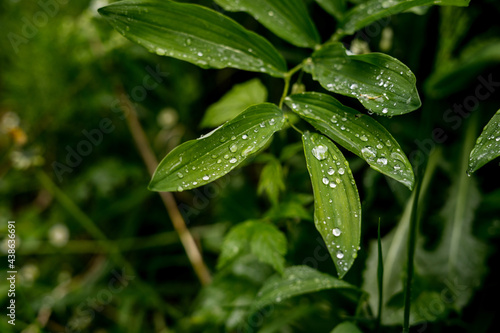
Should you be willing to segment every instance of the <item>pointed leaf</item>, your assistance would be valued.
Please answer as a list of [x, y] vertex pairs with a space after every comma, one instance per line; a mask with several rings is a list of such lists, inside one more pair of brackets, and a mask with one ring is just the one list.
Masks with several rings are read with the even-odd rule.
[[329, 95], [318, 93], [303, 93], [287, 97], [286, 104], [294, 111], [316, 128], [336, 142], [365, 160], [374, 169], [402, 183], [409, 188], [413, 189], [414, 179], [413, 168], [397, 142], [385, 128], [372, 118], [342, 104], [337, 100]]
[[340, 26], [340, 28], [344, 34], [352, 34], [356, 31], [382, 18], [402, 12], [411, 8], [420, 6], [439, 5], [468, 6], [470, 0], [371, 0], [355, 7], [346, 14]]
[[258, 193], [261, 194], [265, 193], [273, 205], [277, 205], [279, 197], [280, 192], [284, 190], [285, 186], [283, 176], [284, 178], [282, 167], [278, 159], [273, 158], [266, 164], [262, 170], [258, 186]]
[[307, 9], [302, 0], [240, 0], [236, 1], [232, 0], [216, 0], [214, 1], [228, 11], [242, 11], [247, 12], [266, 27], [278, 36], [297, 46], [304, 47], [315, 47], [320, 41], [319, 35], [313, 23], [308, 14]]
[[277, 228], [271, 224], [258, 221], [249, 221], [232, 228], [225, 238], [222, 246], [221, 253], [218, 264], [218, 269], [223, 267], [240, 255], [249, 252], [253, 253], [260, 261], [267, 263], [274, 267], [278, 272], [283, 273], [285, 262], [284, 258], [287, 248], [287, 241], [285, 235]]
[[499, 109], [484, 128], [483, 131], [477, 140], [475, 145], [470, 154], [468, 172], [471, 173], [477, 170], [487, 163], [500, 156], [500, 111]]
[[259, 79], [253, 79], [243, 83], [234, 85], [231, 90], [224, 95], [219, 101], [211, 105], [207, 110], [201, 122], [201, 127], [216, 127], [232, 119], [251, 105], [263, 103], [267, 100], [267, 90], [266, 88]]
[[247, 30], [231, 19], [215, 11], [199, 5], [179, 3], [167, 0], [128, 0], [114, 3], [99, 9], [99, 13], [105, 17], [113, 27], [130, 40], [143, 46], [152, 52], [190, 62], [204, 68], [222, 68], [231, 67], [249, 71], [264, 72], [277, 77], [282, 77], [286, 71], [286, 64], [283, 58], [269, 42], [255, 33]]
[[326, 274], [320, 272], [307, 266], [293, 266], [285, 269], [283, 276], [275, 275], [269, 278], [258, 293], [252, 309], [257, 309], [273, 303], [277, 303], [295, 296], [327, 289], [357, 289], [355, 286]]
[[312, 74], [314, 79], [320, 82], [323, 87], [329, 91], [356, 98], [368, 109], [378, 114], [390, 116], [404, 114], [416, 110], [422, 105], [416, 87], [416, 79], [410, 69], [398, 60], [385, 54], [379, 53], [374, 53], [359, 55], [349, 55], [341, 43], [330, 43], [312, 54], [312, 60], [306, 64], [304, 70]]
[[228, 173], [237, 166], [249, 155], [256, 152], [263, 147], [276, 131], [280, 130], [284, 122], [283, 112], [275, 105], [267, 103], [251, 106], [231, 121], [196, 140], [192, 140], [184, 143], [174, 149], [161, 161], [152, 178], [149, 189], [155, 191], [180, 191], [195, 188], [211, 182]]
[[330, 333], [362, 333], [356, 325], [350, 322], [345, 322], [336, 326], [335, 329]]
[[345, 0], [316, 0], [317, 3], [326, 11], [331, 15], [335, 17], [339, 21], [343, 16], [345, 12], [346, 7]]
[[357, 255], [360, 243], [361, 215], [361, 207], [358, 192], [348, 163], [335, 145], [327, 138], [319, 134], [306, 132], [303, 137], [304, 150], [308, 169], [311, 179], [314, 195], [314, 222], [324, 241], [335, 264], [339, 278], [343, 277], [351, 267]]

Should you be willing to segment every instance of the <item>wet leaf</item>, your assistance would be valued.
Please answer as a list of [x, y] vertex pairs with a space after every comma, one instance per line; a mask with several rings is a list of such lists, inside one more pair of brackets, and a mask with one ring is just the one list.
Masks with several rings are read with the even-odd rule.
[[298, 94], [287, 97], [286, 104], [294, 111], [320, 131], [336, 142], [365, 160], [374, 169], [402, 183], [409, 188], [413, 189], [414, 179], [413, 168], [397, 142], [385, 128], [372, 118], [342, 104], [338, 100], [328, 95], [314, 92]]
[[255, 104], [264, 103], [267, 98], [267, 89], [261, 82], [259, 79], [253, 79], [240, 84], [234, 85], [232, 89], [228, 92], [217, 102], [211, 105], [207, 110], [201, 122], [201, 127], [215, 127], [220, 125], [227, 121], [231, 120], [248, 107]]
[[277, 303], [295, 296], [327, 289], [357, 289], [356, 287], [348, 283], [327, 274], [322, 273], [314, 269], [307, 266], [293, 266], [285, 269], [283, 276], [275, 275], [269, 278], [258, 293], [253, 305], [253, 309], [257, 309], [273, 303]]
[[162, 160], [157, 168], [149, 185], [149, 189], [155, 191], [180, 191], [195, 188], [209, 183], [230, 172], [251, 154], [256, 152], [263, 147], [276, 131], [280, 130], [284, 122], [283, 112], [275, 105], [267, 103], [251, 106], [231, 121], [196, 140], [192, 140], [184, 143], [174, 149]]
[[374, 53], [359, 55], [349, 55], [342, 43], [331, 43], [313, 53], [311, 61], [307, 63], [304, 69], [313, 75], [314, 79], [320, 82], [323, 87], [329, 91], [356, 98], [369, 110], [382, 115], [391, 116], [404, 114], [416, 110], [422, 105], [416, 87], [416, 79], [410, 69], [398, 60], [385, 54], [379, 53]]
[[352, 34], [356, 31], [382, 18], [402, 12], [411, 8], [422, 6], [437, 5], [448, 6], [446, 5], [461, 6], [468, 6], [470, 0], [370, 0], [355, 7], [346, 14], [340, 25], [342, 32], [346, 34]]
[[303, 136], [304, 151], [314, 193], [314, 220], [316, 228], [320, 233], [333, 260], [340, 278], [344, 276], [353, 264], [359, 250], [361, 225], [361, 207], [358, 192], [348, 163], [333, 142], [320, 134], [306, 132]]
[[283, 273], [285, 262], [284, 256], [287, 249], [287, 241], [285, 235], [277, 228], [271, 224], [258, 221], [249, 221], [233, 227], [225, 238], [222, 246], [221, 253], [218, 264], [219, 269], [225, 266], [239, 256], [251, 252], [262, 262], [269, 264], [279, 272]]
[[487, 163], [500, 156], [500, 110], [498, 110], [494, 116], [490, 120], [483, 130], [470, 154], [469, 161], [468, 173], [474, 172]]
[[283, 58], [269, 42], [260, 36], [246, 29], [231, 19], [217, 12], [202, 6], [191, 4], [179, 3], [167, 0], [128, 0], [114, 3], [99, 9], [99, 13], [105, 17], [114, 28], [128, 39], [145, 47], [150, 51], [162, 56], [169, 56], [195, 64], [203, 68], [224, 68], [228, 67], [257, 72], [264, 72], [276, 77], [282, 77], [286, 71], [286, 64]]
[[335, 17], [339, 21], [343, 16], [345, 12], [346, 8], [345, 0], [316, 0], [317, 3], [326, 11], [331, 15]]
[[302, 0], [275, 0], [271, 1], [265, 0], [216, 0], [214, 1], [228, 11], [243, 11], [248, 13], [279, 37], [299, 47], [313, 47], [320, 43], [320, 38], [315, 26], [308, 14], [307, 9]]

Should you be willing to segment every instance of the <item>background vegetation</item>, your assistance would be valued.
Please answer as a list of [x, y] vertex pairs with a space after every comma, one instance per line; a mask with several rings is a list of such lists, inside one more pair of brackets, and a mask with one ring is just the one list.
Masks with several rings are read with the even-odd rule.
[[[376, 172], [353, 154], [346, 153], [359, 189], [363, 208], [362, 243], [358, 258], [344, 280], [366, 292], [326, 290], [291, 298], [249, 314], [250, 304], [265, 281], [274, 274], [273, 267], [258, 260], [249, 250], [224, 269], [216, 269], [223, 239], [233, 226], [264, 217], [287, 235], [286, 264], [307, 265], [335, 276], [335, 269], [313, 224], [312, 191], [301, 146], [294, 145], [301, 137], [293, 131], [279, 132], [265, 153], [208, 187], [174, 194], [179, 207], [211, 273], [212, 283], [202, 287], [187, 257], [159, 195], [146, 189], [150, 177], [123, 112], [135, 110], [154, 152], [159, 159], [178, 144], [210, 131], [202, 120], [208, 109], [235, 85], [257, 78], [250, 92], [277, 104], [283, 91], [282, 82], [269, 76], [230, 69], [204, 70], [185, 62], [152, 54], [119, 35], [96, 13], [103, 1], [58, 2], [44, 22], [39, 13], [48, 11], [36, 1], [1, 1], [0, 7], [0, 217], [17, 222], [17, 258], [16, 327], [10, 326], [2, 313], [1, 332], [240, 332], [329, 332], [342, 321], [354, 321], [363, 332], [373, 330], [377, 311], [377, 226], [380, 219], [385, 268], [383, 332], [399, 332], [402, 320], [402, 280], [404, 276], [410, 190]], [[415, 332], [495, 332], [498, 307], [492, 306], [500, 296], [497, 242], [500, 238], [500, 183], [497, 163], [489, 163], [469, 178], [466, 174], [468, 155], [481, 129], [500, 107], [499, 84], [486, 86], [484, 81], [500, 82], [500, 24], [491, 17], [500, 14], [500, 4], [494, 0], [477, 0], [468, 7], [432, 7], [398, 15], [376, 23], [344, 41], [353, 49], [385, 52], [403, 61], [415, 74], [423, 108], [410, 114], [393, 118], [375, 117], [391, 132], [415, 165], [421, 156], [430, 156], [418, 208], [419, 221], [412, 310]], [[247, 28], [267, 37], [291, 65], [300, 61], [309, 54], [279, 39], [246, 14], [224, 12]], [[335, 21], [312, 0], [306, 3], [324, 41], [335, 31]], [[87, 155], [68, 163], [68, 152], [77, 149], [88, 133], [102, 133]], [[0, 223], [2, 272], [7, 271], [7, 223]], [[321, 87], [306, 74], [301, 78], [307, 90], [321, 91]], [[0, 303], [5, 310], [8, 286], [1, 273]], [[340, 97], [343, 103], [363, 111], [358, 101]], [[222, 12], [211, 0], [198, 3]], [[446, 271], [452, 260], [456, 271]], [[21, 37], [13, 41], [11, 32]]]

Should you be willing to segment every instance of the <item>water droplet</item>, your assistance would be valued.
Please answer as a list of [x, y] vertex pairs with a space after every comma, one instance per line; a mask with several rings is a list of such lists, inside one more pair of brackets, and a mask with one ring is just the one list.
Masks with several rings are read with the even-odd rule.
[[322, 180], [322, 181], [326, 186], [329, 182], [328, 178], [324, 177]]
[[236, 144], [232, 144], [231, 146], [230, 144], [229, 150], [234, 153], [235, 152], [236, 152], [238, 148]]
[[379, 149], [383, 149], [383, 145], [379, 143], [380, 144], [378, 144], [375, 146]]
[[345, 170], [343, 168], [339, 168], [338, 171], [339, 174], [342, 175], [344, 174]]
[[156, 49], [156, 54], [160, 56], [164, 56], [166, 53], [167, 52], [163, 49], [159, 48]]
[[269, 10], [268, 15], [272, 17], [273, 16], [275, 15], [273, 11], [270, 11]]
[[385, 158], [378, 158], [377, 161], [377, 163], [383, 165], [387, 165], [387, 159]]
[[210, 177], [207, 175], [205, 175], [205, 177], [204, 175], [202, 179], [206, 181], [209, 180]]
[[388, 109], [387, 108], [383, 108], [382, 112], [383, 114], [387, 114], [388, 113]]
[[183, 178], [185, 176], [183, 174], [179, 172], [178, 174], [177, 172], [177, 176], [180, 178]]
[[220, 140], [221, 144], [222, 143], [226, 141], [226, 138], [225, 137], [221, 137]]
[[361, 152], [363, 156], [366, 160], [373, 161], [376, 156], [376, 151], [373, 147], [367, 146], [363, 148], [362, 147]]
[[226, 160], [230, 158], [230, 155], [226, 154], [225, 156], [224, 154], [224, 159], [226, 159]]
[[368, 137], [367, 139], [366, 135], [362, 135], [361, 137], [360, 135], [360, 140], [364, 141], [364, 142], [368, 141]]
[[269, 122], [270, 125], [274, 125], [275, 124], [275, 120], [273, 117]]
[[186, 47], [187, 46], [191, 45], [191, 41], [192, 42], [190, 38], [187, 38], [185, 42], [186, 43]]
[[244, 140], [248, 138], [248, 135], [244, 134], [242, 137], [243, 140], [244, 138]]
[[201, 56], [202, 58], [203, 54], [202, 52], [198, 52], [197, 54], [200, 58]]
[[229, 162], [233, 164], [237, 162], [237, 159], [236, 158], [232, 158]]
[[341, 232], [342, 231], [338, 228], [334, 228], [332, 231], [334, 236], [338, 237], [339, 235], [340, 237]]
[[183, 191], [183, 187], [182, 186], [178, 186], [177, 190], [178, 192], [182, 192]]
[[350, 89], [354, 89], [358, 88], [358, 85], [356, 84], [351, 84]]
[[329, 184], [330, 188], [335, 188], [337, 185], [334, 183], [332, 182]]
[[261, 124], [260, 122], [260, 127], [263, 128], [266, 126], [264, 122], [262, 122]]
[[335, 180], [337, 184], [340, 184], [341, 182], [342, 181], [338, 178], [335, 179]]
[[318, 146], [313, 148], [312, 150], [312, 154], [319, 160], [323, 160], [326, 159], [327, 155], [328, 147], [327, 147], [323, 145], [318, 145]]
[[342, 259], [344, 256], [343, 252], [342, 251], [338, 251], [336, 255], [336, 256], [338, 259]]
[[326, 172], [330, 175], [332, 175], [336, 172], [335, 171], [333, 168], [329, 168], [328, 172]]

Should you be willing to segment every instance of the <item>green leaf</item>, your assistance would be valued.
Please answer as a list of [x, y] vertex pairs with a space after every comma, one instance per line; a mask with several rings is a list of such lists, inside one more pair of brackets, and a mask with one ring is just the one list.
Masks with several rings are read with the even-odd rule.
[[253, 79], [246, 82], [239, 84], [233, 86], [231, 90], [224, 95], [220, 100], [209, 107], [205, 113], [200, 126], [204, 128], [209, 127], [215, 127], [220, 125], [227, 121], [231, 120], [248, 107], [255, 104], [264, 103], [267, 98], [267, 89], [261, 82], [259, 79]]
[[179, 3], [167, 0], [128, 0], [114, 3], [99, 9], [99, 13], [104, 16], [115, 29], [130, 40], [143, 46], [152, 52], [190, 62], [204, 68], [222, 68], [231, 67], [249, 71], [264, 72], [276, 77], [282, 77], [287, 70], [285, 60], [268, 41], [256, 34], [245, 29], [235, 21], [217, 12], [202, 6], [191, 4]]
[[249, 221], [232, 228], [224, 240], [218, 264], [219, 269], [225, 266], [237, 257], [250, 251], [261, 261], [269, 264], [279, 272], [283, 273], [285, 262], [284, 258], [287, 248], [287, 241], [284, 234], [272, 224], [256, 221]]
[[335, 329], [330, 333], [362, 333], [356, 325], [350, 322], [343, 322], [335, 327]]
[[307, 266], [293, 266], [285, 269], [283, 276], [275, 275], [268, 279], [258, 293], [253, 305], [253, 309], [258, 309], [273, 303], [277, 303], [295, 296], [319, 291], [329, 289], [357, 289], [355, 286], [326, 274], [320, 272]]
[[460, 6], [468, 6], [470, 0], [371, 0], [355, 7], [346, 14], [340, 25], [341, 34], [352, 34], [356, 31], [382, 18], [392, 15], [394, 15], [411, 8], [420, 6], [439, 5], [445, 6], [449, 5]]
[[360, 243], [361, 219], [361, 207], [358, 192], [348, 163], [335, 145], [327, 138], [319, 134], [306, 132], [303, 137], [304, 150], [308, 169], [311, 179], [314, 196], [314, 222], [324, 241], [335, 264], [339, 278], [343, 277], [351, 267], [357, 255]]
[[330, 43], [312, 54], [312, 60], [308, 62], [304, 68], [307, 72], [312, 73], [314, 79], [320, 82], [323, 87], [329, 91], [356, 98], [368, 109], [379, 114], [389, 116], [404, 114], [416, 110], [422, 105], [416, 87], [416, 79], [410, 69], [398, 60], [385, 54], [379, 53], [374, 53], [359, 55], [349, 55], [342, 43]]
[[277, 205], [279, 197], [279, 193], [285, 189], [283, 170], [279, 160], [273, 158], [266, 164], [262, 170], [258, 186], [258, 193], [261, 194], [265, 193], [270, 200], [273, 205]]
[[313, 47], [320, 43], [320, 38], [315, 26], [308, 14], [307, 9], [302, 0], [240, 0], [236, 1], [232, 0], [216, 0], [214, 1], [228, 11], [243, 11], [248, 13], [279, 37], [299, 47]]
[[195, 188], [209, 183], [228, 173], [242, 162], [251, 154], [256, 152], [265, 145], [275, 132], [281, 129], [284, 123], [284, 117], [282, 112], [275, 104], [265, 103], [251, 106], [231, 121], [196, 140], [192, 140], [184, 143], [174, 149], [161, 161], [154, 174], [148, 188], [154, 191], [180, 191]]
[[487, 163], [500, 156], [500, 110], [498, 110], [494, 116], [490, 120], [483, 130], [470, 154], [469, 161], [468, 173], [474, 172]]
[[316, 0], [317, 3], [327, 12], [338, 20], [342, 19], [343, 16], [345, 12], [346, 8], [345, 0]]
[[345, 148], [362, 158], [374, 169], [402, 183], [409, 188], [413, 189], [414, 176], [411, 164], [401, 149], [398, 143], [386, 129], [371, 117], [343, 105], [338, 100], [328, 95], [314, 92], [291, 95], [285, 101], [288, 106], [317, 129]]

